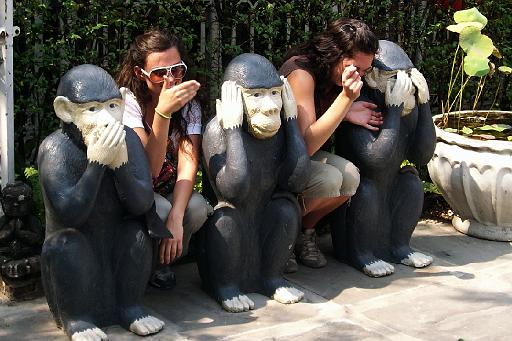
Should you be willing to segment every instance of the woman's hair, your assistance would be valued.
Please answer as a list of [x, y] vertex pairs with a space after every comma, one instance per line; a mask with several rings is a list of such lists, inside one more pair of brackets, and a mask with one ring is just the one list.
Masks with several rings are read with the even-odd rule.
[[[134, 67], [137, 66], [144, 68], [148, 55], [155, 52], [161, 52], [169, 49], [175, 47], [183, 59], [183, 49], [179, 40], [176, 36], [165, 31], [152, 29], [136, 37], [134, 42], [132, 43], [122, 64], [116, 79], [118, 86], [128, 88], [135, 96], [145, 119], [146, 113], [146, 103], [151, 100], [151, 95], [148, 89], [146, 82], [137, 78], [134, 72]], [[180, 145], [184, 141], [189, 139], [186, 133], [186, 122], [183, 114], [172, 115], [171, 122], [171, 126], [177, 133]], [[189, 109], [190, 111], [191, 106], [187, 105]]]
[[338, 19], [328, 25], [327, 29], [307, 42], [292, 49], [285, 55], [285, 61], [294, 56], [305, 56], [306, 59], [298, 59], [297, 64], [311, 71], [314, 75], [318, 86], [324, 88], [331, 83], [330, 78], [331, 69], [338, 63], [341, 58], [348, 57], [352, 57], [358, 52], [369, 54], [376, 54], [380, 45], [376, 36], [364, 22], [354, 19]]

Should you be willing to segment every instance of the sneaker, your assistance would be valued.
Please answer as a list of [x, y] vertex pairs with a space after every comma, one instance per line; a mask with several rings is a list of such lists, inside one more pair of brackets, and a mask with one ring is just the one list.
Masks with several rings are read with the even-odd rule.
[[285, 273], [294, 273], [298, 271], [298, 265], [296, 259], [295, 253], [293, 251], [292, 253], [287, 261], [285, 265], [284, 272]]
[[150, 278], [149, 283], [153, 287], [165, 290], [170, 290], [176, 286], [176, 278], [175, 273], [171, 270], [169, 266], [157, 266], [157, 267], [152, 274]]
[[314, 268], [319, 268], [324, 267], [327, 263], [326, 259], [318, 247], [316, 243], [316, 235], [314, 229], [308, 229], [301, 233], [300, 240], [298, 247], [300, 252], [298, 254], [298, 258], [301, 263], [309, 267]]

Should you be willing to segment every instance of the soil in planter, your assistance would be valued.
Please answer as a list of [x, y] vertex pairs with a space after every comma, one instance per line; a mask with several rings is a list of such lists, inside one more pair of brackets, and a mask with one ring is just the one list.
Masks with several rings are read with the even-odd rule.
[[[512, 136], [512, 114], [496, 113], [491, 112], [487, 115], [483, 112], [479, 112], [479, 115], [463, 114], [460, 117], [456, 114], [448, 115], [448, 122], [442, 122], [445, 118], [436, 120], [436, 125], [441, 129], [450, 128], [459, 130], [459, 134], [472, 138], [483, 140], [501, 140], [510, 141], [510, 137]], [[471, 129], [473, 133], [463, 134], [463, 128], [465, 127]], [[493, 129], [480, 129], [485, 126], [493, 127]], [[510, 128], [506, 128], [507, 125]]]

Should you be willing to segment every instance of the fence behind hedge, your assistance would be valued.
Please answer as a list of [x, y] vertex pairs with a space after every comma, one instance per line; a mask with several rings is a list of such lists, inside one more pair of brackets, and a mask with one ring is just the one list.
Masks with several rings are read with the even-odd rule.
[[[98, 64], [115, 75], [126, 50], [134, 37], [150, 27], [165, 28], [177, 34], [183, 41], [188, 51], [188, 60], [196, 78], [202, 83], [201, 95], [206, 115], [210, 113], [209, 103], [217, 97], [223, 67], [235, 56], [243, 52], [255, 52], [264, 55], [278, 67], [287, 48], [305, 40], [325, 27], [326, 23], [340, 17], [351, 17], [361, 19], [368, 23], [380, 38], [397, 41], [426, 76], [430, 86], [434, 107], [445, 97], [447, 80], [456, 43], [444, 28], [452, 21], [452, 11], [431, 1], [350, 1], [327, 1], [193, 0], [186, 1], [172, 0], [113, 0], [105, 1], [92, 0], [36, 1], [20, 0], [15, 3], [14, 24], [20, 26], [21, 34], [16, 38], [14, 54], [16, 168], [18, 172], [26, 166], [34, 164], [39, 143], [47, 135], [58, 127], [59, 123], [54, 114], [52, 104], [60, 76], [72, 66], [84, 63]], [[505, 57], [503, 63], [510, 65], [512, 58], [512, 5], [510, 0], [482, 2], [478, 9], [490, 19], [486, 33], [491, 36]], [[502, 103], [509, 106], [511, 94], [507, 93]], [[477, 1], [466, 1], [466, 7], [472, 7]]]

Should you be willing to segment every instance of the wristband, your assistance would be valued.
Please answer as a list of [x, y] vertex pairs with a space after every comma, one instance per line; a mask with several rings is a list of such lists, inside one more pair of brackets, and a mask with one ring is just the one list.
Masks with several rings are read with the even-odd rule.
[[154, 110], [156, 114], [157, 114], [163, 118], [168, 119], [170, 119], [172, 114], [170, 113], [166, 115], [167, 114], [164, 114], [161, 112], [156, 108]]

